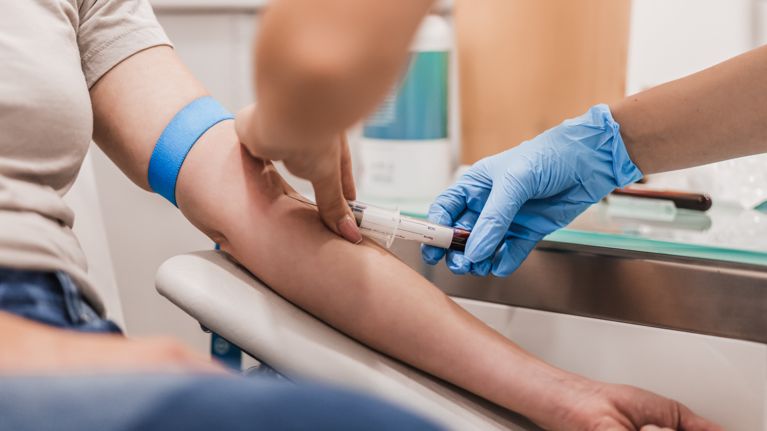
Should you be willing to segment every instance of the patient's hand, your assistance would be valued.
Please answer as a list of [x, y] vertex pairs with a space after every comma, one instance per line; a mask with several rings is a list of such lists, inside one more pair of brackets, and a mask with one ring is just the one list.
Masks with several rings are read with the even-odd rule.
[[721, 431], [722, 428], [698, 416], [685, 406], [675, 401], [632, 386], [609, 384], [591, 381], [584, 381], [574, 386], [566, 385], [574, 389], [563, 391], [559, 388], [552, 388], [552, 398], [569, 398], [564, 404], [565, 408], [546, 421], [539, 424], [549, 429], [595, 431], [651, 431], [666, 430]]
[[161, 372], [184, 373], [226, 373], [225, 369], [173, 339], [159, 338], [131, 339], [116, 335], [88, 334], [54, 328], [12, 315], [0, 312], [0, 339], [7, 348], [0, 349], [0, 374], [13, 375], [109, 372]]

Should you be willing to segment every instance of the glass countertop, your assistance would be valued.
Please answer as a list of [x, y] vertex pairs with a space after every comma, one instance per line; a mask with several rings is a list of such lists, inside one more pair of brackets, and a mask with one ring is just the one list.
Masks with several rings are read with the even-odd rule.
[[767, 266], [767, 214], [734, 206], [716, 205], [706, 212], [686, 210], [677, 210], [674, 220], [664, 221], [641, 220], [611, 215], [607, 203], [600, 203], [592, 207], [567, 227], [546, 237], [548, 241], [576, 244], [703, 259]]
[[[678, 209], [673, 217], [662, 220], [639, 219], [617, 214], [605, 202], [593, 206], [565, 228], [545, 237], [546, 241], [650, 253], [690, 258], [732, 262], [750, 265], [767, 266], [767, 214], [754, 210], [747, 210], [735, 205], [715, 205], [707, 212]], [[399, 205], [403, 214], [425, 218], [427, 204]]]

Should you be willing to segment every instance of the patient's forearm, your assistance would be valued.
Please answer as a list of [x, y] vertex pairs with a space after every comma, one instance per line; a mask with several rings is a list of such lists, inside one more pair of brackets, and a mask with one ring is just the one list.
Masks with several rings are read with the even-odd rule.
[[195, 146], [182, 169], [177, 193], [181, 210], [199, 227], [217, 237], [223, 248], [281, 295], [344, 332], [383, 352], [400, 359], [503, 405], [534, 417], [543, 406], [554, 407], [550, 396], [553, 380], [574, 378], [535, 359], [467, 313], [422, 277], [384, 250], [372, 243], [356, 246], [337, 237], [324, 228], [314, 209], [283, 195], [278, 175], [269, 166], [250, 158], [236, 141], [229, 125], [221, 125]]

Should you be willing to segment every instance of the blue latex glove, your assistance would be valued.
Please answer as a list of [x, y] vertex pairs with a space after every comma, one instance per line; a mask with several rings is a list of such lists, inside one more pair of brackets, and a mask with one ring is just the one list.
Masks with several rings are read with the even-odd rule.
[[[473, 165], [454, 185], [438, 196], [429, 211], [429, 220], [443, 225], [458, 226], [472, 231], [464, 253], [449, 250], [446, 261], [450, 270], [458, 274], [470, 273], [484, 277], [490, 272], [497, 276], [507, 276], [517, 269], [539, 240], [550, 233], [568, 224], [578, 215], [616, 188], [623, 187], [640, 179], [643, 175], [629, 157], [615, 121], [607, 105], [596, 105], [580, 117], [569, 120], [514, 148], [482, 160]], [[425, 246], [421, 251], [426, 263], [435, 264], [446, 254], [444, 249]]]

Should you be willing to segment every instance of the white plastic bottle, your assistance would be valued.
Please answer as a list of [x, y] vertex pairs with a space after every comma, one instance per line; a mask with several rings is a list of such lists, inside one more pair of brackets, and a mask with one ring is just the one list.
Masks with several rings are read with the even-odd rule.
[[364, 122], [362, 138], [359, 147], [360, 176], [359, 181], [361, 196], [374, 202], [408, 206], [429, 201], [451, 183], [452, 160], [448, 121], [450, 52], [452, 48], [452, 32], [446, 20], [438, 15], [429, 15], [424, 19], [412, 45], [410, 62], [406, 72], [376, 112]]

